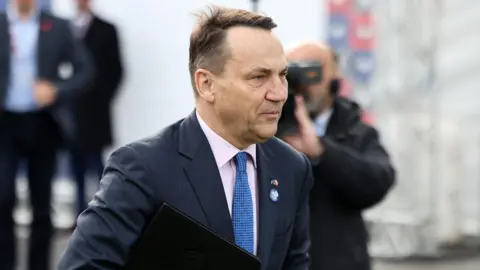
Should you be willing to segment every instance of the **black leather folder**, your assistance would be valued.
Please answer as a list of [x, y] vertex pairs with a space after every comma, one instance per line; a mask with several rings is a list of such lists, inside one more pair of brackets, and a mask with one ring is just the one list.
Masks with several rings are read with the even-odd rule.
[[260, 260], [256, 257], [227, 240], [217, 234], [165, 202], [160, 208], [135, 246], [125, 268], [131, 270], [259, 270], [261, 265]]

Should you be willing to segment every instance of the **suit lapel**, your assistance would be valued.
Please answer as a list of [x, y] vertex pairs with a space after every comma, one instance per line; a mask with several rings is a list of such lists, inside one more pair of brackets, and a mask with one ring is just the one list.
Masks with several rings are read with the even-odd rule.
[[[8, 80], [9, 75], [10, 71], [10, 64], [11, 50], [10, 46], [11, 42], [8, 28], [9, 26], [6, 14], [2, 13], [0, 16], [0, 77], [2, 77], [0, 80]], [[4, 82], [0, 81], [0, 108], [4, 104], [1, 104], [3, 101], [6, 89], [6, 85], [8, 82]], [[5, 77], [2, 76], [5, 75]]]
[[257, 147], [257, 156], [258, 170], [257, 174], [259, 210], [259, 230], [258, 234], [259, 244], [258, 256], [262, 262], [267, 262], [269, 257], [272, 245], [277, 218], [277, 208], [274, 202], [271, 201], [270, 194], [272, 187], [271, 181], [276, 178], [272, 175], [273, 169], [270, 165], [271, 163], [269, 160], [266, 149], [260, 143]]
[[4, 57], [10, 55], [11, 49], [11, 41], [9, 31], [9, 23], [6, 15], [1, 13], [0, 18], [0, 56]]
[[180, 126], [179, 135], [179, 152], [190, 160], [184, 168], [186, 174], [198, 198], [200, 204], [208, 221], [210, 228], [232, 242], [234, 242], [233, 228], [231, 219], [220, 174], [217, 168], [214, 156], [207, 139], [200, 127], [195, 111], [184, 120]]
[[82, 38], [83, 39], [85, 43], [91, 43], [95, 34], [95, 30], [97, 29], [98, 21], [97, 17], [96, 16], [92, 16], [92, 19], [90, 23], [86, 28]]
[[46, 66], [48, 62], [49, 50], [54, 47], [53, 44], [54, 40], [53, 39], [55, 30], [53, 26], [53, 18], [47, 14], [41, 11], [39, 21], [39, 28], [37, 46], [37, 65], [39, 74], [39, 77], [43, 77], [41, 72], [49, 69]]

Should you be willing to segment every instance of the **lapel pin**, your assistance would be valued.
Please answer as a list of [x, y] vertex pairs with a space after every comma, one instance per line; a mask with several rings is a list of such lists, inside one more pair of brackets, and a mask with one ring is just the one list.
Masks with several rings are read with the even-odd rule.
[[271, 180], [271, 185], [276, 188], [277, 186], [278, 188], [278, 182], [275, 178], [274, 180]]
[[277, 190], [277, 189], [274, 188], [270, 190], [270, 198], [272, 202], [278, 202], [279, 198], [279, 194]]
[[40, 25], [41, 31], [50, 31], [52, 27], [52, 23], [51, 22], [47, 20], [43, 20], [41, 23], [41, 27]]

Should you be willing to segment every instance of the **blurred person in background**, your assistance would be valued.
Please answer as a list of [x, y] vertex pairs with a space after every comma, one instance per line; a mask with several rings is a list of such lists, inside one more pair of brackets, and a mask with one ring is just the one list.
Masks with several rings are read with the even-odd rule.
[[316, 61], [322, 66], [322, 77], [321, 82], [304, 87], [301, 95], [297, 96], [295, 116], [298, 126], [298, 133], [283, 138], [292, 146], [310, 158], [315, 181], [310, 197], [310, 209], [311, 219], [310, 224], [312, 245], [310, 253], [312, 261], [311, 270], [366, 270], [371, 269], [367, 246], [368, 238], [366, 229], [362, 216], [362, 211], [382, 201], [394, 183], [395, 173], [385, 149], [380, 145], [378, 131], [361, 121], [361, 109], [354, 101], [338, 96], [341, 80], [338, 74], [336, 57], [332, 50], [325, 45], [314, 42], [306, 42], [295, 47], [287, 52], [288, 62]]
[[[69, 23], [38, 9], [34, 0], [12, 0], [9, 4], [7, 11], [0, 13], [0, 190], [0, 270], [15, 270], [15, 241], [13, 211], [16, 200], [15, 184], [17, 169], [21, 159], [27, 160], [27, 174], [33, 219], [31, 225], [28, 264], [29, 269], [49, 270], [50, 247], [53, 228], [50, 216], [52, 182], [56, 168], [56, 153], [62, 137], [72, 135], [71, 120], [62, 105], [80, 90], [85, 88], [92, 76], [92, 70], [87, 53], [74, 39]], [[58, 71], [63, 64], [71, 64], [74, 70], [69, 78], [63, 78]]]
[[95, 67], [96, 75], [91, 86], [81, 92], [73, 102], [73, 114], [76, 126], [76, 133], [75, 140], [70, 147], [71, 167], [77, 187], [77, 213], [80, 214], [86, 207], [85, 189], [87, 173], [91, 171], [100, 182], [103, 166], [102, 153], [112, 142], [112, 123], [111, 119], [112, 103], [119, 87], [123, 73], [117, 30], [114, 25], [100, 18], [91, 11], [91, 0], [76, 0], [77, 8], [77, 16], [73, 22], [75, 36], [83, 42], [92, 57]]

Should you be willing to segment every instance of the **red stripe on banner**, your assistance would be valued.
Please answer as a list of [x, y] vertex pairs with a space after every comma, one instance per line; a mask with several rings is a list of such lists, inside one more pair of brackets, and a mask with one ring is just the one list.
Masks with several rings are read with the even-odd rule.
[[351, 4], [351, 0], [329, 0], [328, 3], [328, 10], [330, 13], [334, 13], [347, 14], [349, 11], [352, 5]]
[[369, 51], [374, 49], [376, 45], [376, 24], [374, 18], [372, 14], [368, 12], [369, 13], [352, 14], [349, 34], [349, 38], [350, 46], [355, 50]]

